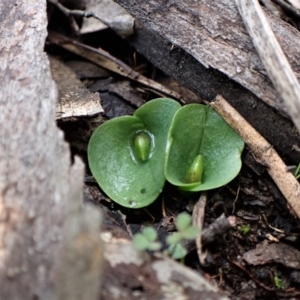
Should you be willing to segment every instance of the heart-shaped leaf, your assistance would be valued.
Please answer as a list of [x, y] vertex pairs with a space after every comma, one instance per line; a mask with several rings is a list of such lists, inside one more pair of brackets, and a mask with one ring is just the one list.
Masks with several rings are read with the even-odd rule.
[[113, 119], [106, 122], [96, 129], [89, 142], [88, 149], [88, 159], [90, 168], [93, 175], [100, 186], [107, 195], [116, 202], [123, 206], [133, 208], [138, 208], [147, 206], [153, 202], [158, 196], [162, 190], [165, 180], [164, 172], [165, 158], [165, 154], [168, 132], [175, 112], [180, 108], [180, 104], [171, 99], [165, 98], [161, 98], [150, 101], [135, 111], [134, 116], [125, 116]]
[[231, 181], [238, 173], [241, 167], [241, 160], [240, 156], [244, 146], [244, 142], [234, 130], [225, 122], [223, 118], [210, 107], [199, 104], [192, 104], [183, 107], [176, 112], [169, 132], [168, 141], [168, 148], [166, 152], [167, 156], [165, 170], [165, 175], [167, 180], [174, 185], [179, 186], [181, 190], [192, 191], [197, 191], [213, 189], [224, 185]]

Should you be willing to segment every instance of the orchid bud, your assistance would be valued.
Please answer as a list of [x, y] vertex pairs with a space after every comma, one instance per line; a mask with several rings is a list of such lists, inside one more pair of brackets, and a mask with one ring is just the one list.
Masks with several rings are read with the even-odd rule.
[[196, 156], [188, 170], [186, 178], [186, 183], [194, 183], [198, 182], [201, 183], [202, 176], [203, 172], [203, 156], [199, 154], [199, 155]]
[[137, 156], [141, 161], [145, 161], [149, 159], [150, 152], [151, 148], [151, 138], [148, 133], [144, 132], [145, 131], [140, 131], [139, 133], [138, 131], [134, 137], [134, 143], [135, 153]]

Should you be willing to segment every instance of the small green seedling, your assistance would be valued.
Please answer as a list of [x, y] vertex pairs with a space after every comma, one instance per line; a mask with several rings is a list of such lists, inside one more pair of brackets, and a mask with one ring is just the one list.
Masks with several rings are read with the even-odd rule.
[[[190, 215], [186, 213], [182, 213], [178, 215], [175, 224], [176, 228], [178, 232], [174, 233], [167, 237], [166, 241], [168, 245], [168, 249], [164, 253], [168, 255], [174, 259], [181, 259], [185, 257], [187, 253], [187, 251], [183, 245], [183, 240], [192, 240], [196, 238], [199, 233], [199, 229], [191, 224], [192, 220]], [[156, 251], [160, 250], [162, 246], [160, 242], [157, 241], [157, 231], [152, 227], [147, 227], [142, 230], [142, 232], [134, 235], [133, 239], [133, 243], [136, 249], [142, 251], [148, 250], [151, 251]]]
[[147, 227], [143, 229], [141, 233], [135, 234], [133, 238], [133, 243], [136, 249], [142, 251], [148, 250], [151, 251], [157, 251], [161, 249], [161, 243], [156, 241], [157, 239], [157, 231], [152, 227]]
[[245, 224], [240, 226], [239, 230], [243, 235], [247, 235], [250, 231], [251, 228], [249, 224]]
[[107, 121], [96, 129], [89, 142], [88, 149], [88, 159], [91, 172], [103, 191], [113, 200], [123, 206], [131, 208], [139, 208], [147, 206], [156, 200], [162, 189], [166, 180], [183, 191], [194, 192], [212, 189], [225, 185], [229, 182], [239, 173], [241, 166], [241, 153], [245, 143], [232, 128], [224, 121], [222, 117], [210, 107], [199, 104], [192, 104], [182, 107], [176, 101], [166, 98], [160, 98], [151, 101], [138, 108], [133, 116], [123, 116]]
[[285, 288], [284, 283], [280, 277], [279, 278], [279, 274], [275, 273], [274, 276], [274, 283], [276, 287], [276, 288], [280, 289], [284, 289]]
[[187, 252], [187, 251], [182, 244], [184, 240], [193, 240], [197, 237], [199, 233], [199, 229], [195, 226], [192, 225], [192, 219], [190, 215], [186, 213], [181, 213], [177, 218], [175, 224], [178, 231], [167, 237], [167, 242], [169, 246], [167, 252], [172, 258], [177, 259], [181, 259], [186, 256]]
[[299, 163], [295, 171], [294, 175], [298, 181], [299, 177], [300, 179], [300, 163]]

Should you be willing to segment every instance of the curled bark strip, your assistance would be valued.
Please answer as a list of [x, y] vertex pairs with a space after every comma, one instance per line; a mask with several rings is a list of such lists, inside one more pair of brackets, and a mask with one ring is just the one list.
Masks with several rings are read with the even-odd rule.
[[275, 36], [257, 0], [248, 0], [242, 1], [236, 0], [239, 11], [245, 23], [249, 33], [252, 38], [253, 42], [262, 62], [265, 67], [274, 86], [280, 95], [290, 116], [298, 130], [300, 133], [300, 86], [296, 77], [292, 70], [288, 61]]
[[203, 225], [205, 214], [205, 209], [207, 198], [207, 193], [203, 192], [200, 198], [194, 207], [193, 212], [192, 219], [193, 217], [193, 225], [197, 226], [201, 232], [201, 236], [200, 234], [196, 239], [197, 252], [199, 259], [202, 264], [204, 264], [207, 253], [203, 252], [202, 245], [202, 233]]
[[300, 185], [292, 173], [288, 172], [286, 166], [280, 157], [271, 145], [231, 106], [227, 102], [220, 94], [211, 105], [244, 140], [254, 155], [268, 168], [268, 172], [286, 199], [288, 203], [300, 219]]

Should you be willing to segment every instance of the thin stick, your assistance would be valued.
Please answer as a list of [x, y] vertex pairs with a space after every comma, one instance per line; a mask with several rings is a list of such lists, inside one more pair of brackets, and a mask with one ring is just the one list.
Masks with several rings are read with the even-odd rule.
[[237, 262], [233, 260], [230, 259], [228, 255], [227, 257], [228, 261], [230, 262], [237, 267], [249, 275], [251, 279], [255, 282], [261, 287], [270, 292], [274, 292], [277, 290], [264, 284], [257, 279], [255, 279], [257, 278], [243, 266]]
[[142, 75], [135, 71], [123, 62], [109, 54], [109, 53], [99, 48], [97, 49], [87, 45], [85, 45], [67, 37], [55, 32], [49, 31], [48, 36], [48, 41], [51, 43], [56, 44], [63, 48], [84, 58], [104, 68], [141, 84], [149, 88], [153, 92], [155, 92], [161, 95], [166, 95], [178, 100], [182, 103], [185, 103], [184, 99], [181, 95], [174, 91]]
[[90, 18], [92, 17], [98, 20], [107, 26], [110, 27], [110, 24], [107, 22], [102, 18], [95, 14], [91, 11], [87, 11], [72, 9], [74, 10], [69, 9], [61, 4], [58, 0], [46, 0], [50, 3], [56, 6], [62, 12], [68, 17], [73, 16]]
[[300, 185], [292, 173], [288, 172], [286, 166], [280, 157], [270, 144], [230, 105], [226, 101], [222, 96], [218, 95], [215, 101], [210, 104], [242, 138], [249, 147], [253, 154], [268, 168], [268, 172], [286, 199], [288, 203], [300, 219]]
[[300, 133], [300, 86], [297, 79], [290, 66], [288, 61], [281, 48], [257, 0], [235, 0], [239, 10], [261, 60], [266, 69], [273, 84], [283, 101], [288, 113]]

